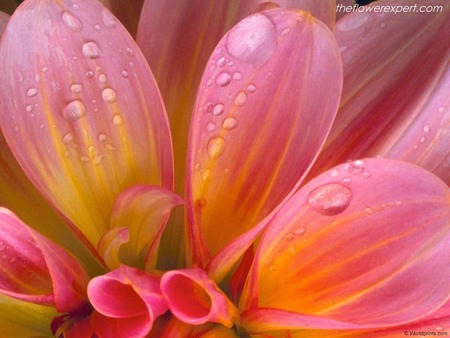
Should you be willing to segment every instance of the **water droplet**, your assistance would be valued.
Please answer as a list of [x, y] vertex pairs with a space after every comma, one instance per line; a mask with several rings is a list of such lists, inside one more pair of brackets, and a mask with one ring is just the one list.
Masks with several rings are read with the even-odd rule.
[[295, 237], [293, 233], [289, 233], [285, 236], [285, 240], [288, 242], [292, 242]]
[[64, 135], [62, 140], [64, 144], [68, 144], [72, 142], [73, 140], [73, 135], [70, 133], [68, 133]]
[[339, 171], [336, 169], [334, 169], [330, 172], [330, 176], [333, 177], [338, 177], [339, 175]]
[[110, 28], [114, 28], [116, 25], [116, 20], [114, 16], [105, 8], [102, 11], [102, 20], [105, 27]]
[[129, 73], [126, 71], [122, 71], [122, 75], [124, 78], [128, 78], [129, 77]]
[[352, 197], [352, 193], [349, 188], [338, 183], [330, 183], [319, 187], [310, 192], [308, 202], [312, 209], [323, 215], [329, 216], [336, 215], [342, 212], [347, 209], [350, 203]]
[[121, 115], [117, 114], [115, 116], [114, 114], [113, 120], [113, 124], [116, 126], [118, 126], [122, 124], [123, 122], [123, 117], [122, 119]]
[[275, 26], [269, 18], [262, 14], [258, 13], [244, 19], [228, 33], [226, 44], [226, 47], [228, 51], [232, 56], [241, 61], [253, 64], [255, 66], [259, 66], [265, 63], [272, 55], [276, 49], [277, 43], [277, 35]]
[[223, 57], [219, 58], [216, 62], [216, 65], [220, 67], [221, 67], [225, 66], [226, 62], [226, 59]]
[[422, 136], [420, 139], [420, 143], [425, 143], [426, 140], [425, 137]]
[[443, 106], [442, 108], [441, 106], [438, 110], [439, 112], [443, 112], [444, 110]]
[[219, 137], [213, 137], [209, 142], [207, 146], [207, 150], [210, 157], [212, 159], [218, 158], [219, 156], [223, 154], [224, 150], [225, 142], [223, 138]]
[[71, 154], [70, 151], [65, 151], [64, 154], [65, 157], [68, 158], [69, 158]]
[[367, 214], [373, 214], [373, 212], [374, 212], [372, 208], [368, 207], [364, 209], [364, 212]]
[[98, 77], [99, 82], [104, 85], [106, 84], [107, 80], [107, 79], [106, 75], [102, 73], [102, 75], [101, 73]]
[[223, 87], [227, 86], [231, 81], [231, 77], [229, 73], [223, 72], [217, 76], [216, 81], [215, 80], [216, 85]]
[[79, 119], [84, 116], [86, 114], [84, 105], [81, 101], [77, 100], [76, 100], [71, 102], [64, 108], [63, 112], [63, 116], [66, 120], [71, 121], [75, 121]]
[[212, 79], [209, 79], [206, 84], [206, 87], [211, 87], [212, 83]]
[[360, 174], [364, 172], [365, 170], [365, 162], [362, 160], [357, 160], [353, 161], [347, 162], [345, 166], [346, 170], [352, 174]]
[[77, 4], [74, 4], [73, 3], [72, 8], [76, 10], [80, 8], [79, 7]]
[[83, 90], [83, 86], [80, 84], [73, 84], [71, 87], [71, 89], [72, 93], [77, 94], [77, 93], [81, 93]]
[[301, 226], [297, 228], [293, 231], [293, 234], [297, 236], [302, 236], [306, 231], [306, 227]]
[[386, 23], [382, 22], [380, 25], [381, 28], [386, 28], [387, 24], [386, 26]]
[[237, 95], [235, 99], [234, 104], [237, 106], [242, 106], [246, 103], [247, 99], [247, 94], [245, 92], [241, 91], [237, 94]]
[[127, 48], [126, 50], [126, 54], [130, 57], [133, 57], [134, 56], [134, 52], [131, 48]]
[[86, 73], [86, 77], [88, 78], [92, 78], [94, 75], [95, 74], [91, 71], [89, 71]]
[[236, 119], [232, 117], [229, 117], [225, 119], [223, 123], [223, 128], [228, 130], [232, 130], [232, 129], [236, 128], [236, 127], [238, 123]]
[[36, 88], [31, 88], [29, 89], [28, 89], [27, 93], [26, 93], [28, 97], [33, 97], [37, 95], [38, 91]]
[[214, 123], [210, 122], [206, 125], [206, 129], [209, 133], [210, 132], [214, 131], [216, 127]]
[[370, 178], [371, 177], [371, 173], [366, 171], [362, 173], [362, 176], [366, 178]]
[[423, 130], [426, 134], [427, 133], [430, 131], [430, 125], [428, 124], [424, 126]]
[[95, 24], [94, 27], [96, 30], [100, 30], [101, 28], [101, 26], [97, 24]]
[[213, 111], [214, 105], [211, 103], [209, 102], [205, 104], [202, 109], [206, 114], [211, 113]]
[[96, 155], [93, 159], [93, 164], [95, 165], [99, 165], [102, 161], [105, 156], [103, 155]]
[[84, 56], [90, 59], [94, 59], [99, 57], [100, 55], [100, 49], [96, 42], [92, 41], [89, 41], [83, 45], [82, 50]]
[[105, 102], [112, 103], [116, 101], [116, 94], [114, 90], [110, 88], [107, 88], [102, 91], [102, 97]]
[[107, 138], [108, 137], [104, 134], [102, 133], [98, 135], [98, 139], [100, 142], [104, 142]]
[[359, 14], [352, 17], [352, 20], [342, 20], [339, 25], [336, 26], [342, 31], [348, 31], [356, 29], [360, 27], [366, 22], [369, 17], [366, 13], [359, 13]]
[[28, 105], [29, 106], [26, 106], [25, 110], [27, 111], [25, 112], [29, 112], [28, 113], [32, 111], [32, 106]]
[[286, 35], [290, 32], [290, 28], [286, 28], [282, 30], [281, 35], [281, 36], [285, 36]]
[[221, 115], [224, 111], [224, 106], [221, 104], [216, 104], [213, 109], [212, 114], [213, 112], [213, 115], [217, 116]]
[[250, 93], [254, 93], [256, 90], [256, 86], [254, 84], [250, 84], [249, 86], [248, 84], [247, 91]]
[[211, 174], [211, 170], [210, 169], [206, 169], [203, 174], [202, 177], [202, 178], [204, 181], [208, 180]]
[[235, 72], [233, 75], [233, 79], [237, 81], [241, 80], [242, 78], [242, 74], [239, 72]]
[[81, 162], [87, 163], [90, 162], [90, 158], [87, 156], [81, 156], [80, 158]]
[[62, 18], [63, 22], [67, 27], [73, 31], [81, 31], [82, 27], [82, 25], [80, 20], [70, 13], [66, 11], [65, 10], [62, 14]]

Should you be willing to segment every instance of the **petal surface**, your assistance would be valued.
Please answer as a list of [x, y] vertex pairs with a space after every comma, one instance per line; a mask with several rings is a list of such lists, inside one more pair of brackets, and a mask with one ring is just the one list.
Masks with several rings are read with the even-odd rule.
[[183, 200], [176, 194], [168, 190], [159, 187], [146, 185], [138, 185], [125, 190], [118, 198], [115, 203], [111, 218], [111, 230], [126, 228], [128, 233], [128, 239], [118, 250], [119, 261], [123, 264], [140, 268], [146, 267], [147, 270], [152, 269], [156, 266], [158, 256], [159, 242], [172, 208], [183, 203]]
[[381, 0], [369, 8], [393, 6], [410, 12], [391, 13], [357, 12], [349, 14], [339, 21], [334, 32], [342, 55], [344, 71], [344, 84], [340, 109], [326, 145], [319, 158], [311, 177], [334, 165], [356, 158], [380, 156], [405, 160], [419, 165], [433, 172], [449, 184], [450, 181], [450, 102], [448, 91], [450, 84], [450, 48], [448, 43], [441, 43], [448, 40], [448, 32], [450, 28], [450, 4], [444, 0], [433, 2], [435, 9], [426, 13], [419, 12], [419, 8], [429, 2], [418, 2], [415, 13], [410, 1], [400, 0]]
[[133, 40], [117, 20], [99, 2], [88, 0], [75, 2], [67, 0], [57, 2], [31, 0], [22, 4], [10, 21], [8, 28], [3, 37], [0, 54], [4, 66], [0, 72], [0, 78], [3, 97], [0, 108], [0, 124], [6, 139], [22, 168], [41, 193], [95, 245], [106, 230], [114, 200], [122, 190], [137, 183], [145, 183], [172, 187], [172, 157], [170, 136], [166, 116], [156, 84], [145, 60]]
[[91, 280], [88, 286], [88, 295], [92, 305], [99, 314], [93, 317], [93, 325], [97, 333], [101, 336], [113, 336], [119, 332], [121, 337], [142, 337], [147, 335], [150, 331], [153, 325], [154, 320], [161, 315], [167, 310], [167, 304], [162, 296], [159, 284], [161, 279], [158, 275], [152, 274], [122, 265], [117, 269], [102, 276], [99, 276]]
[[168, 304], [170, 310], [177, 318], [185, 323], [193, 325], [199, 325], [211, 322], [219, 323], [229, 328], [233, 326], [238, 315], [237, 310], [228, 298], [208, 276], [203, 270], [196, 268], [191, 269], [177, 270], [166, 272], [161, 280], [161, 290]]
[[[189, 233], [191, 247], [203, 249], [213, 255], [234, 238], [255, 226], [283, 200], [299, 182], [316, 156], [330, 128], [338, 103], [341, 85], [340, 60], [333, 37], [325, 26], [305, 12], [274, 9], [247, 17], [230, 31], [221, 41], [212, 55], [201, 82], [192, 120], [187, 167], [187, 186]], [[208, 253], [197, 252], [193, 254], [198, 264]], [[319, 90], [326, 99], [316, 95]]]
[[1, 272], [1, 278], [2, 292], [13, 297], [45, 305], [56, 305], [58, 312], [72, 312], [82, 310], [86, 304], [85, 290], [88, 280], [88, 276], [81, 266], [71, 255], [49, 240], [26, 225], [12, 213], [4, 208], [0, 208], [1, 257], [3, 261]]
[[[450, 239], [450, 190], [446, 184], [425, 170], [405, 162], [383, 159], [370, 159], [351, 162], [338, 166], [323, 174], [306, 185], [283, 207], [271, 221], [261, 242], [240, 304], [243, 309], [256, 307], [280, 309], [368, 327], [382, 327], [400, 324], [419, 319], [436, 310], [448, 300], [450, 295], [448, 246]], [[300, 321], [297, 329], [303, 328]]]

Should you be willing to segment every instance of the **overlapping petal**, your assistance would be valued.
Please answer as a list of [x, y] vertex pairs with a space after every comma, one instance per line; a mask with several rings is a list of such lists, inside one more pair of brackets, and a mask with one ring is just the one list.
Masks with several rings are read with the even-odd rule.
[[[415, 13], [410, 2], [403, 0], [382, 0], [370, 6], [395, 6], [405, 12], [396, 13], [388, 12], [375, 13], [364, 11], [349, 14], [336, 25], [335, 33], [342, 55], [344, 71], [344, 85], [340, 108], [329, 138], [313, 172], [311, 177], [336, 164], [351, 159], [364, 157], [381, 156], [405, 160], [419, 165], [435, 173], [448, 183], [450, 182], [450, 149], [448, 140], [450, 135], [450, 104], [448, 90], [450, 83], [450, 48], [447, 42], [450, 25], [450, 4], [444, 0], [432, 2], [418, 0]], [[420, 6], [425, 6], [428, 12], [419, 12]]]
[[59, 312], [76, 312], [84, 309], [86, 302], [85, 289], [89, 278], [79, 263], [70, 255], [58, 246], [26, 225], [12, 213], [6, 209], [0, 207], [0, 251], [2, 259], [0, 289], [2, 293], [15, 298], [38, 304], [49, 305], [55, 305]]
[[97, 277], [91, 280], [88, 286], [88, 295], [92, 305], [99, 314], [93, 314], [92, 322], [96, 333], [101, 337], [145, 337], [150, 331], [156, 318], [163, 314], [167, 309], [167, 304], [162, 296], [160, 288], [160, 276], [132, 268], [128, 267], [122, 265], [117, 269], [102, 276]]
[[136, 185], [124, 191], [117, 199], [112, 212], [111, 221], [111, 228], [102, 239], [99, 245], [101, 248], [100, 252], [107, 253], [107, 256], [113, 255], [114, 259], [114, 264], [111, 259], [107, 259], [111, 264], [107, 265], [112, 269], [117, 268], [120, 263], [139, 268], [153, 269], [156, 265], [158, 256], [159, 242], [172, 208], [183, 203], [182, 198], [168, 190], [159, 187], [146, 185]]
[[[371, 159], [352, 162], [335, 167], [304, 186], [279, 212], [271, 221], [261, 242], [243, 294], [241, 309], [249, 311], [243, 315], [243, 322], [249, 319], [252, 328], [256, 330], [258, 325], [254, 320], [263, 309], [292, 312], [341, 322], [342, 328], [348, 328], [349, 324], [369, 328], [385, 327], [417, 320], [435, 311], [450, 298], [450, 268], [448, 250], [450, 238], [450, 191], [447, 185], [429, 172], [407, 163], [383, 159]], [[286, 325], [267, 317], [266, 322], [260, 322], [261, 330], [293, 329], [312, 328], [300, 320]], [[317, 328], [338, 328], [319, 324]]]
[[169, 130], [163, 106], [155, 82], [143, 56], [130, 36], [115, 18], [99, 3], [91, 0], [77, 1], [66, 0], [61, 2], [28, 0], [16, 11], [2, 40], [0, 83], [2, 90], [0, 124], [10, 147], [27, 175], [50, 202], [83, 232], [89, 241], [95, 245], [106, 230], [114, 200], [122, 190], [137, 183], [146, 183], [172, 188], [172, 156]]
[[166, 272], [161, 280], [161, 289], [164, 296], [173, 315], [185, 323], [193, 325], [201, 325], [209, 322], [220, 323], [229, 328], [233, 326], [238, 317], [238, 311], [228, 298], [208, 276], [203, 270], [196, 268], [191, 269], [177, 270]]
[[192, 120], [187, 167], [187, 198], [190, 245], [194, 250], [194, 260], [201, 265], [207, 260], [208, 254], [214, 255], [230, 241], [253, 227], [272, 211], [298, 184], [317, 154], [330, 128], [338, 103], [341, 85], [340, 59], [332, 35], [324, 25], [305, 12], [274, 9], [245, 18], [223, 38], [212, 55], [201, 82]]

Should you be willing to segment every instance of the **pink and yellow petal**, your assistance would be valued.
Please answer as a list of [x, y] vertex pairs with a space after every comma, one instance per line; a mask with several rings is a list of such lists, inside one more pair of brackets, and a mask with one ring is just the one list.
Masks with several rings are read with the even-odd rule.
[[447, 185], [425, 170], [407, 163], [383, 159], [373, 159], [351, 162], [338, 166], [323, 174], [306, 185], [290, 200], [271, 221], [261, 242], [241, 300], [241, 309], [256, 307], [280, 309], [373, 328], [397, 325], [420, 319], [441, 307], [450, 297], [448, 244], [450, 240], [450, 191]]
[[[355, 158], [381, 156], [405, 160], [419, 165], [433, 172], [449, 184], [450, 177], [450, 154], [449, 149], [450, 117], [448, 89], [450, 79], [448, 45], [442, 42], [447, 40], [447, 32], [449, 28], [450, 4], [444, 0], [433, 2], [436, 8], [433, 12], [425, 13], [412, 10], [409, 2], [404, 0], [382, 0], [371, 6], [397, 6], [403, 10], [409, 9], [409, 12], [393, 13], [372, 13], [365, 11], [351, 13], [338, 22], [335, 32], [342, 56], [344, 71], [344, 84], [340, 109], [326, 145], [319, 158], [311, 177], [336, 164]], [[417, 9], [426, 2], [416, 4]]]
[[53, 337], [50, 326], [52, 320], [57, 314], [53, 307], [43, 306], [38, 305], [27, 302], [17, 300], [0, 294], [0, 324], [2, 337]]
[[99, 3], [92, 1], [77, 3], [67, 0], [59, 2], [30, 0], [22, 4], [11, 19], [9, 27], [3, 37], [1, 49], [3, 64], [0, 80], [4, 97], [9, 98], [2, 101], [0, 121], [6, 140], [25, 172], [41, 193], [95, 245], [106, 230], [114, 200], [122, 190], [137, 183], [148, 183], [172, 188], [172, 157], [169, 131], [163, 106], [155, 82], [143, 56], [132, 39], [116, 19]]
[[88, 288], [88, 295], [92, 305], [98, 313], [93, 316], [93, 325], [97, 333], [101, 336], [115, 336], [130, 337], [142, 337], [147, 335], [152, 328], [154, 321], [167, 310], [167, 304], [161, 293], [160, 286], [160, 276], [155, 274], [148, 273], [122, 265], [117, 269], [106, 274], [95, 278], [90, 281]]
[[203, 270], [196, 268], [191, 269], [177, 270], [166, 272], [161, 280], [161, 290], [168, 304], [169, 309], [173, 315], [183, 322], [192, 325], [201, 325], [210, 322], [219, 323], [230, 329], [238, 318], [238, 314], [237, 310], [228, 298], [208, 276]]
[[[200, 266], [209, 254], [214, 255], [229, 242], [253, 227], [272, 211], [296, 187], [316, 156], [329, 130], [337, 108], [341, 85], [341, 71], [339, 54], [332, 35], [324, 25], [305, 12], [275, 9], [250, 16], [243, 20], [223, 38], [212, 55], [201, 82], [192, 120], [187, 167], [187, 195], [190, 245], [198, 250], [203, 247], [204, 252], [194, 252], [194, 259]], [[316, 96], [318, 90], [324, 95]]]
[[[137, 185], [128, 189], [121, 193], [116, 201], [112, 212], [110, 225], [113, 232], [117, 229], [127, 229], [127, 241], [121, 241], [121, 245], [117, 246], [115, 250], [119, 258], [116, 263], [120, 263], [140, 268], [152, 269], [156, 266], [158, 255], [159, 243], [161, 236], [171, 212], [172, 208], [183, 203], [181, 197], [166, 189], [155, 186], [145, 185]], [[116, 236], [107, 236], [110, 238], [106, 242], [116, 242]], [[117, 268], [118, 264], [109, 267], [112, 268]]]

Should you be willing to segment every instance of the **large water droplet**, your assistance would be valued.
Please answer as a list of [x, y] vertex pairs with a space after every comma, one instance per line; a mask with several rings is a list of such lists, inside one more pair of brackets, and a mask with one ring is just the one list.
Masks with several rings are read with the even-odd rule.
[[66, 120], [71, 121], [75, 121], [79, 119], [84, 116], [86, 114], [84, 105], [81, 101], [77, 100], [76, 100], [71, 102], [64, 108], [63, 112], [63, 116]]
[[99, 47], [96, 42], [92, 41], [89, 41], [83, 45], [82, 50], [84, 56], [90, 59], [94, 59], [99, 57], [101, 52]]
[[102, 91], [102, 97], [105, 102], [112, 103], [116, 101], [116, 93], [113, 89], [109, 88], [107, 88]]
[[226, 44], [226, 48], [230, 54], [239, 60], [258, 66], [262, 65], [269, 59], [276, 49], [277, 45], [277, 34], [276, 29], [272, 21], [262, 14], [257, 13], [243, 20], [228, 33]]
[[236, 119], [232, 117], [229, 117], [225, 119], [223, 123], [223, 128], [228, 130], [232, 130], [232, 129], [236, 128], [236, 127], [238, 123]]
[[349, 188], [338, 183], [330, 183], [319, 187], [313, 190], [309, 195], [308, 202], [312, 209], [323, 215], [329, 216], [336, 215], [342, 212], [347, 209], [351, 201], [352, 196], [352, 192]]
[[241, 91], [236, 95], [236, 97], [234, 103], [237, 106], [242, 106], [246, 103], [247, 99], [247, 94], [245, 92]]
[[219, 74], [216, 79], [216, 85], [223, 87], [227, 86], [231, 81], [231, 77], [229, 73], [224, 72], [220, 74]]
[[353, 161], [347, 162], [345, 166], [346, 170], [352, 174], [360, 174], [364, 172], [365, 170], [365, 161], [361, 160], [357, 160]]
[[64, 24], [73, 31], [81, 31], [82, 27], [81, 21], [73, 15], [70, 13], [66, 11], [65, 10], [62, 14], [62, 19]]
[[223, 154], [224, 150], [225, 142], [223, 138], [219, 137], [213, 137], [209, 142], [207, 146], [207, 150], [210, 157], [212, 159], [218, 158], [219, 156]]
[[123, 123], [123, 119], [121, 115], [117, 114], [115, 116], [114, 114], [113, 120], [113, 124], [116, 126], [118, 126], [122, 124]]
[[71, 89], [72, 93], [77, 94], [77, 93], [81, 93], [83, 90], [83, 86], [80, 84], [73, 84], [71, 87]]
[[33, 97], [37, 95], [38, 91], [36, 88], [31, 88], [29, 89], [28, 89], [26, 94], [27, 94], [28, 97]]
[[224, 106], [221, 104], [216, 104], [213, 109], [213, 115], [217, 116], [220, 115], [224, 112]]

